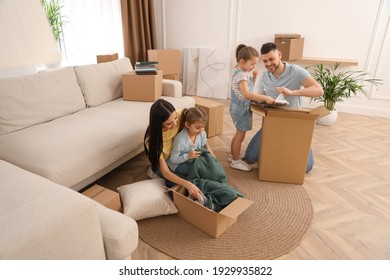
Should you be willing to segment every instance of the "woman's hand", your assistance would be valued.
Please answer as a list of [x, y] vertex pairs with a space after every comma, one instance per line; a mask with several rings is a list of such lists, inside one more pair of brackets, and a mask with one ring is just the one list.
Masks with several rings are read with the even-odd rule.
[[183, 186], [186, 188], [189, 194], [197, 200], [201, 199], [200, 198], [203, 194], [201, 190], [195, 185], [190, 182]]
[[200, 151], [192, 150], [192, 151], [188, 153], [188, 159], [199, 158], [201, 156], [201, 152]]

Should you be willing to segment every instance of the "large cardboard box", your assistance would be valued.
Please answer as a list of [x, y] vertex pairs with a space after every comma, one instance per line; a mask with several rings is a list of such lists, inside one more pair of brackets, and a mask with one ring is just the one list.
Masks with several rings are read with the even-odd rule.
[[269, 108], [252, 104], [252, 111], [263, 115], [261, 145], [259, 153], [258, 170], [258, 180], [267, 181], [296, 184], [303, 184], [305, 176], [314, 129], [316, 119], [330, 113], [323, 105], [313, 109], [292, 109], [279, 107]]
[[119, 193], [116, 192], [96, 184], [81, 193], [86, 196], [111, 209], [122, 213], [124, 211], [123, 210]]
[[151, 49], [147, 51], [148, 59], [148, 61], [157, 61], [158, 65], [157, 66], [159, 70], [163, 71], [163, 75], [179, 75], [180, 77], [181, 69], [181, 54], [180, 50], [176, 49]]
[[118, 60], [118, 53], [110, 53], [112, 54], [98, 55], [97, 56], [97, 63], [101, 63], [108, 62], [116, 60]]
[[245, 211], [254, 201], [239, 197], [218, 213], [209, 209], [206, 207], [189, 198], [187, 190], [181, 186], [175, 186], [170, 189], [173, 195], [173, 200], [179, 212], [175, 214], [215, 238], [219, 237], [223, 233], [232, 225], [237, 221], [239, 215]]
[[282, 60], [285, 61], [290, 61], [298, 59], [301, 59], [303, 55], [304, 39], [301, 35], [297, 34], [275, 34], [275, 37], [274, 42], [282, 53]]
[[194, 96], [196, 97], [192, 97], [195, 99], [195, 105], [205, 110], [208, 115], [209, 119], [205, 129], [208, 137], [212, 137], [217, 135], [222, 134], [223, 130], [224, 105], [218, 102], [209, 99], [198, 97]]
[[162, 94], [163, 89], [162, 76], [162, 71], [157, 71], [157, 75], [137, 75], [134, 70], [128, 73], [122, 75], [122, 79], [123, 95], [123, 99], [127, 101], [145, 101], [152, 102], [158, 99]]

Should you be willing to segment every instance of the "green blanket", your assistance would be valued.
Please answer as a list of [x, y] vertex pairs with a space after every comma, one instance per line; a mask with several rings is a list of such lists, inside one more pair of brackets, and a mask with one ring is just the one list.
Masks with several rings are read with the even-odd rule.
[[216, 159], [205, 149], [201, 149], [202, 154], [199, 158], [186, 161], [190, 166], [190, 170], [187, 179], [198, 187], [204, 194], [208, 198], [204, 205], [209, 208], [217, 212], [221, 211], [226, 206], [238, 197], [243, 197], [243, 194], [229, 184], [227, 176], [221, 163]]

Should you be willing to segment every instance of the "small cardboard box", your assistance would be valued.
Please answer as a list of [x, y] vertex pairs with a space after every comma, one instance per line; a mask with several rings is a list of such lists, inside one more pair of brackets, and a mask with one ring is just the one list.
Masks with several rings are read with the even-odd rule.
[[123, 95], [123, 99], [127, 101], [145, 101], [152, 102], [158, 99], [162, 94], [163, 89], [162, 76], [162, 71], [157, 71], [157, 75], [137, 75], [134, 70], [128, 73], [122, 75], [122, 79]]
[[200, 107], [205, 110], [209, 117], [208, 122], [206, 125], [206, 129], [207, 137], [212, 137], [223, 133], [223, 128], [224, 106], [224, 105], [218, 102], [214, 101], [204, 98], [194, 96], [195, 102], [196, 107]]
[[121, 202], [119, 193], [116, 192], [96, 184], [91, 187], [83, 192], [81, 193], [84, 195], [90, 198], [111, 209], [119, 212], [123, 212], [123, 210]]
[[151, 49], [147, 51], [148, 59], [148, 61], [157, 61], [158, 65], [157, 66], [159, 70], [163, 71], [163, 75], [180, 75], [181, 71], [181, 54], [180, 50], [176, 49]]
[[97, 63], [101, 63], [108, 62], [116, 60], [118, 60], [118, 53], [110, 53], [112, 54], [99, 55], [95, 56], [97, 57]]
[[206, 207], [189, 198], [187, 190], [181, 186], [175, 186], [169, 189], [173, 194], [173, 200], [179, 212], [175, 214], [215, 238], [219, 237], [223, 233], [232, 225], [237, 221], [238, 216], [246, 210], [254, 201], [239, 197], [218, 213], [209, 209]]
[[285, 61], [290, 61], [298, 59], [301, 59], [303, 55], [304, 40], [303, 36], [302, 38], [299, 34], [275, 34], [275, 37], [274, 42], [282, 53], [282, 60]]
[[252, 105], [252, 111], [259, 113], [263, 116], [261, 145], [259, 153], [258, 170], [258, 180], [267, 181], [296, 184], [303, 184], [313, 135], [315, 122], [317, 118], [327, 115], [329, 112], [323, 105], [313, 109], [292, 109], [279, 107], [275, 108], [267, 108], [260, 105]]

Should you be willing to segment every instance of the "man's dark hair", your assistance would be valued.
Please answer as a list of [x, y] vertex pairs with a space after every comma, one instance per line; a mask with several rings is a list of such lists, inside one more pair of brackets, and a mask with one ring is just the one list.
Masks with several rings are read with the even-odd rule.
[[263, 44], [260, 50], [261, 55], [264, 55], [272, 51], [278, 50], [277, 45], [275, 43], [269, 42], [264, 44]]

